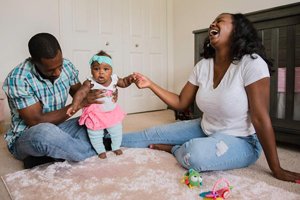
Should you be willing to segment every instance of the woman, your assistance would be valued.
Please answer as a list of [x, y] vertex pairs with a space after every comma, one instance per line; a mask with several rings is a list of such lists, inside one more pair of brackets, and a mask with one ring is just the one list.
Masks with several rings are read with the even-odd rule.
[[272, 62], [266, 58], [263, 46], [251, 22], [241, 14], [226, 14], [219, 15], [209, 27], [208, 38], [205, 42], [204, 51], [201, 55], [205, 57], [195, 67], [188, 81], [179, 95], [166, 91], [154, 83], [148, 78], [139, 74], [143, 78], [135, 80], [138, 88], [149, 88], [168, 105], [177, 110], [182, 110], [188, 107], [195, 99], [198, 106], [203, 113], [203, 118], [189, 121], [185, 121], [163, 126], [150, 128], [144, 131], [124, 134], [122, 146], [127, 147], [146, 147], [150, 145], [150, 148], [163, 150], [172, 153], [183, 167], [188, 169], [193, 168], [199, 171], [226, 170], [246, 167], [255, 163], [258, 159], [263, 148], [270, 168], [276, 178], [287, 181], [299, 182], [300, 174], [281, 169], [277, 154], [274, 133], [268, 112], [270, 85], [270, 75]]

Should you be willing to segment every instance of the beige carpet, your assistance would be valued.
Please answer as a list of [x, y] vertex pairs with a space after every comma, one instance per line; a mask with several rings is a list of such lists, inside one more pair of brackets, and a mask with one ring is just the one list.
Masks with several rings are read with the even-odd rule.
[[[146, 199], [202, 199], [198, 194], [212, 189], [215, 182], [220, 179], [227, 179], [233, 187], [230, 199], [234, 200], [249, 199], [279, 199], [300, 200], [300, 195], [272, 186], [260, 181], [238, 176], [225, 172], [210, 172], [202, 173], [203, 181], [203, 186], [192, 189], [188, 188], [181, 180], [186, 170], [181, 167], [172, 155], [161, 151], [146, 149], [135, 149], [123, 148], [124, 155], [117, 156], [111, 152], [108, 153], [108, 159], [103, 160], [95, 156], [79, 163], [71, 162], [67, 162], [43, 165], [30, 170], [24, 170], [3, 176], [2, 178], [9, 192], [12, 199], [28, 200], [37, 199], [68, 199], [72, 200], [77, 199]], [[218, 185], [218, 187], [226, 187], [225, 183]]]

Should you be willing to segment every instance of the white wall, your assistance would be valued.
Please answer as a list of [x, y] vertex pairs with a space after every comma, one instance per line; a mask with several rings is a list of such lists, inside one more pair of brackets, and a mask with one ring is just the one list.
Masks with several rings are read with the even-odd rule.
[[188, 80], [190, 74], [194, 65], [194, 36], [192, 31], [200, 29], [208, 28], [211, 22], [220, 14], [225, 12], [232, 13], [247, 13], [279, 6], [299, 2], [296, 0], [225, 0], [216, 0], [212, 1], [202, 0], [173, 0], [173, 42], [173, 48], [174, 78], [174, 92], [179, 93]]
[[[9, 72], [20, 63], [29, 57], [28, 42], [31, 37], [37, 33], [42, 32], [48, 32], [54, 35], [59, 41], [59, 7], [58, 0], [21, 0], [17, 1], [9, 0], [0, 0], [0, 64], [1, 62], [0, 82], [3, 82]], [[10, 123], [10, 115], [6, 99], [5, 102], [6, 106], [5, 111], [6, 115], [4, 123], [5, 125]]]

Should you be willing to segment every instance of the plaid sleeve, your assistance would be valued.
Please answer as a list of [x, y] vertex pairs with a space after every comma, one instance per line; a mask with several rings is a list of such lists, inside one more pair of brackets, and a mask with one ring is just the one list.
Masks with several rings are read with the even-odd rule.
[[3, 89], [5, 92], [10, 101], [12, 102], [17, 109], [21, 109], [29, 106], [32, 105], [38, 101], [38, 99], [37, 97], [31, 89], [31, 88], [26, 80], [19, 79], [15, 78], [7, 78], [4, 83], [3, 85]]
[[67, 72], [68, 77], [69, 75], [70, 86], [77, 84], [79, 82], [79, 78], [78, 76], [79, 72], [72, 63], [68, 59], [64, 59], [64, 66]]

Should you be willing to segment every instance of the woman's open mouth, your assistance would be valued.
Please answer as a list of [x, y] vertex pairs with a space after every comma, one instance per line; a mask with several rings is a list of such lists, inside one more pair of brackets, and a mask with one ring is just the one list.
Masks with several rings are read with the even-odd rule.
[[218, 35], [219, 32], [218, 31], [213, 29], [214, 30], [210, 30], [209, 35], [212, 36]]

